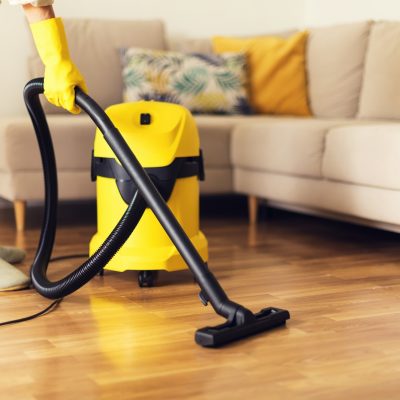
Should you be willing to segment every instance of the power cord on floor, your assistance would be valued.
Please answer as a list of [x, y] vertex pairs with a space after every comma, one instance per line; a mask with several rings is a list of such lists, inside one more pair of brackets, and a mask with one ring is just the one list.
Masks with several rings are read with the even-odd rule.
[[[54, 301], [47, 307], [43, 310], [35, 314], [25, 317], [13, 320], [2, 322], [0, 322], [0, 327], [8, 325], [16, 324], [32, 320], [50, 313], [55, 310], [58, 306], [63, 300], [65, 298], [61, 298]], [[56, 262], [70, 259], [81, 258], [87, 258], [87, 254], [71, 254], [73, 255], [68, 255], [51, 258], [50, 262]]]
[[15, 324], [25, 322], [39, 317], [47, 314], [56, 309], [58, 305], [62, 302], [63, 298], [61, 298], [56, 300], [52, 303], [45, 309], [41, 311], [38, 313], [25, 317], [0, 323], [0, 326], [3, 326]]

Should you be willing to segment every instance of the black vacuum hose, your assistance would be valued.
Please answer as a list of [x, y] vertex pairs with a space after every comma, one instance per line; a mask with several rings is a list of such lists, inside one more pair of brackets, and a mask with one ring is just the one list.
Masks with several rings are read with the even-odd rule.
[[101, 107], [92, 99], [78, 88], [76, 90], [76, 104], [87, 113], [102, 133], [106, 141], [128, 174], [137, 186], [138, 191], [121, 220], [96, 254], [75, 271], [65, 278], [57, 282], [51, 282], [45, 277], [55, 237], [57, 209], [57, 179], [55, 158], [49, 130], [45, 116], [39, 100], [39, 94], [43, 93], [43, 79], [37, 79], [28, 83], [24, 91], [25, 101], [37, 135], [40, 148], [45, 176], [45, 214], [38, 251], [31, 270], [32, 281], [36, 289], [44, 296], [50, 298], [58, 298], [68, 295], [85, 284], [103, 268], [128, 238], [138, 223], [146, 207], [150, 208], [187, 264], [201, 289], [203, 301], [211, 304], [217, 313], [231, 321], [236, 318], [239, 309], [251, 313], [238, 304], [231, 301], [200, 255], [195, 247], [128, 145], [123, 138], [121, 134]]
[[[33, 285], [40, 294], [51, 299], [56, 299], [64, 297], [74, 292], [84, 285], [103, 269], [130, 236], [140, 220], [146, 208], [146, 203], [141, 195], [137, 192], [121, 219], [98, 251], [73, 272], [59, 281], [51, 282], [47, 277], [47, 270], [54, 244], [56, 229], [58, 198], [58, 187], [56, 163], [52, 141], [46, 118], [38, 96], [44, 92], [44, 86], [43, 79], [36, 79], [29, 82], [24, 89], [24, 99], [35, 130], [40, 150], [44, 174], [45, 190], [45, 205], [42, 229], [38, 249], [31, 268], [31, 277]], [[90, 113], [99, 113], [100, 107], [88, 96], [77, 88], [76, 103]]]

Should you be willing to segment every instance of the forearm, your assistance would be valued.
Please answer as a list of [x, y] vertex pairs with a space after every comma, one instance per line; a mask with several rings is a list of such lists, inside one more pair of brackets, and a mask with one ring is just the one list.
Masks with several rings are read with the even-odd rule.
[[44, 94], [49, 102], [57, 106], [62, 107], [75, 115], [81, 111], [75, 103], [75, 88], [80, 87], [83, 91], [87, 92], [87, 88], [83, 77], [80, 72], [71, 59], [68, 47], [67, 39], [62, 18], [55, 18], [54, 12], [52, 6], [53, 0], [8, 0], [16, 2], [14, 4], [32, 3], [36, 6], [30, 5], [23, 5], [26, 16], [29, 22], [34, 41], [40, 57], [45, 67], [44, 80]]
[[25, 4], [27, 5], [23, 5], [23, 7], [24, 11], [29, 23], [33, 23], [56, 17], [55, 16], [54, 11], [52, 6], [48, 6], [36, 7], [30, 4]]

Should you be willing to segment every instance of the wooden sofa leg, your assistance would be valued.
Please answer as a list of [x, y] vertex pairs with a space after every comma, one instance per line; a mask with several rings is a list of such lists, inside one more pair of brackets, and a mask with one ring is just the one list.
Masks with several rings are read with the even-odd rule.
[[23, 232], [25, 229], [25, 225], [26, 205], [26, 201], [20, 200], [15, 200], [14, 203], [14, 212], [15, 216], [16, 228], [18, 232]]
[[258, 216], [258, 210], [259, 202], [257, 197], [252, 195], [248, 196], [248, 203], [249, 221], [250, 225], [255, 225], [257, 224]]

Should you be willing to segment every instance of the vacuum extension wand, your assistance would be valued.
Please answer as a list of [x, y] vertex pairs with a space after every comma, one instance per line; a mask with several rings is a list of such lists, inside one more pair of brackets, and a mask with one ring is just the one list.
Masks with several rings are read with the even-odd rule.
[[55, 156], [47, 121], [38, 97], [44, 90], [43, 79], [34, 79], [26, 85], [24, 93], [25, 101], [34, 126], [40, 148], [45, 177], [45, 215], [38, 250], [31, 270], [32, 282], [39, 293], [49, 298], [59, 298], [71, 293], [92, 279], [109, 261], [124, 243], [135, 228], [147, 206], [151, 209], [187, 264], [201, 289], [199, 297], [204, 305], [211, 304], [216, 313], [227, 319], [227, 323], [214, 327], [207, 327], [197, 331], [195, 337], [197, 343], [206, 347], [217, 347], [233, 341], [283, 325], [290, 316], [288, 311], [275, 308], [267, 308], [256, 314], [242, 306], [230, 300], [199, 254], [130, 148], [103, 109], [91, 98], [77, 87], [76, 92], [76, 104], [86, 112], [103, 134], [106, 141], [128, 174], [135, 183], [138, 190], [127, 210], [113, 231], [97, 252], [75, 271], [59, 282], [49, 282], [46, 273], [53, 246], [56, 229], [57, 203], [57, 180]]

